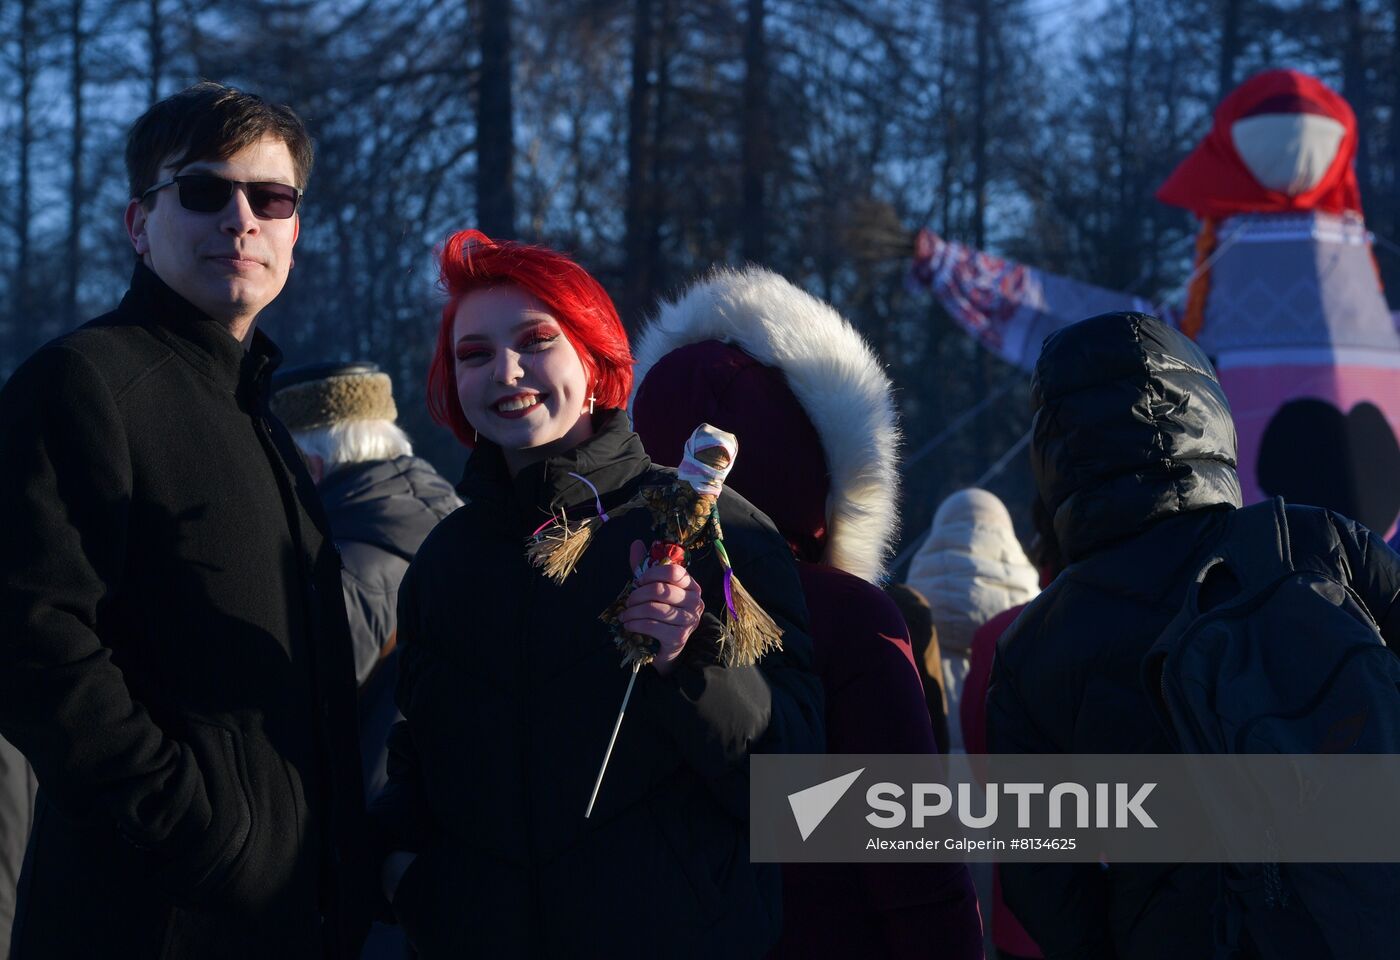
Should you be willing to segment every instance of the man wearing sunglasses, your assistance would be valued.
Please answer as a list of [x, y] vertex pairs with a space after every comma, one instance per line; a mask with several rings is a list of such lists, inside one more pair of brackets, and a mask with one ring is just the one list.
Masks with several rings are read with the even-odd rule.
[[18, 370], [0, 394], [0, 731], [27, 755], [40, 782], [33, 832], [21, 880], [12, 946], [14, 958], [352, 958], [370, 919], [355, 708], [354, 666], [336, 554], [317, 495], [289, 434], [268, 410], [269, 380], [281, 354], [257, 323], [286, 281], [299, 228], [298, 210], [312, 160], [311, 139], [292, 110], [216, 83], [201, 83], [152, 106], [132, 127], [125, 153], [131, 191], [125, 219], [136, 260], [130, 288], [116, 310], [43, 347]]

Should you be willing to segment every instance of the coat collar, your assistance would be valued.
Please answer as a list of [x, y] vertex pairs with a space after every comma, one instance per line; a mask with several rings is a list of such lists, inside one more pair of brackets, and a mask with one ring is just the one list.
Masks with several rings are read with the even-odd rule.
[[[633, 496], [632, 482], [650, 469], [651, 462], [624, 412], [610, 409], [596, 415], [597, 427], [594, 435], [573, 448], [547, 460], [530, 465], [513, 478], [509, 474], [499, 447], [481, 439], [467, 463], [458, 491], [465, 498], [503, 506], [510, 499], [531, 518], [546, 519], [562, 508], [574, 519], [594, 513], [594, 495], [589, 482], [602, 494], [605, 510]], [[624, 496], [613, 495], [626, 488]]]
[[275, 343], [260, 330], [255, 330], [248, 350], [222, 326], [173, 290], [139, 260], [135, 266], [130, 286], [117, 311], [124, 319], [150, 327], [180, 356], [222, 388], [235, 395], [241, 407], [251, 410], [266, 410], [272, 372], [282, 363], [282, 353]]

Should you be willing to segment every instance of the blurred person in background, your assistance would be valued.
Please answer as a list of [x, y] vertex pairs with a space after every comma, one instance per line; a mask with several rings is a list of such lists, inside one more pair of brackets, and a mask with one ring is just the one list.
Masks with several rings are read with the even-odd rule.
[[[947, 699], [950, 751], [956, 753], [972, 752], [965, 742], [962, 724], [963, 689], [970, 669], [970, 653], [975, 631], [995, 616], [1036, 596], [1040, 580], [1017, 538], [1009, 512], [999, 498], [985, 489], [969, 488], [951, 494], [937, 508], [928, 537], [911, 563], [907, 583], [927, 597], [940, 643], [924, 662], [928, 674], [941, 670]], [[995, 883], [993, 865], [988, 862], [969, 863], [983, 917], [991, 917]], [[992, 950], [992, 928], [985, 928], [987, 950]]]
[[[373, 364], [330, 362], [290, 369], [273, 377], [272, 410], [290, 430], [316, 482], [342, 562], [341, 579], [355, 657], [362, 772], [368, 798], [375, 796], [387, 781], [387, 734], [399, 717], [393, 698], [398, 672], [396, 605], [399, 583], [422, 541], [438, 522], [462, 504], [451, 487], [426, 460], [415, 457], [410, 439], [396, 423], [397, 413], [390, 377]], [[401, 960], [408, 946], [399, 927], [376, 922], [362, 952], [362, 960]]]
[[[998, 639], [1014, 622], [1029, 601], [1018, 604], [994, 616], [975, 631], [961, 706], [961, 722], [968, 753], [982, 754], [987, 752], [986, 714], [986, 698]], [[1029, 559], [1038, 573], [1041, 589], [1047, 587], [1063, 569], [1064, 565], [1049, 513], [1037, 496], [1030, 507], [1035, 536], [1029, 551]]]
[[1016, 536], [1009, 512], [999, 498], [987, 491], [971, 487], [948, 496], [937, 509], [928, 538], [913, 559], [906, 582], [928, 599], [939, 641], [935, 660], [925, 661], [929, 674], [941, 669], [947, 701], [951, 751], [966, 752], [962, 730], [960, 706], [970, 662], [969, 658], [974, 632], [994, 616], [1014, 606], [1026, 603], [1039, 592], [1039, 575], [1028, 559]]
[[[663, 462], [678, 462], [692, 425], [703, 420], [737, 435], [740, 450], [729, 483], [772, 518], [795, 560], [812, 622], [816, 668], [826, 692], [826, 751], [836, 753], [935, 753], [937, 749], [906, 628], [897, 608], [879, 588], [897, 523], [897, 422], [890, 383], [874, 351], [835, 310], [769, 271], [752, 267], [741, 271], [718, 270], [664, 305], [638, 338], [637, 386], [632, 408], [637, 431], [651, 455]], [[802, 958], [818, 956], [981, 958], [981, 928], [967, 872], [962, 864], [788, 864], [783, 867], [783, 936], [770, 956]]]
[[399, 584], [419, 546], [435, 525], [462, 504], [450, 485], [427, 461], [414, 456], [411, 441], [398, 424], [391, 379], [371, 363], [322, 363], [292, 369], [275, 377], [272, 408], [291, 432], [316, 481], [342, 561], [342, 585], [354, 646], [356, 679], [359, 690], [360, 745], [367, 796], [373, 797], [387, 780], [385, 738], [396, 716], [392, 695], [397, 676], [396, 609]]
[[[995, 616], [975, 632], [961, 707], [961, 720], [968, 754], [987, 753], [986, 698], [998, 639], [1014, 622], [1026, 605], [1022, 603]], [[993, 864], [991, 897], [988, 911], [993, 945], [999, 960], [1036, 960], [1044, 955], [1007, 906], [1001, 892], [1000, 868]], [[1041, 587], [1047, 587], [1063, 569], [1063, 563], [1049, 513], [1038, 497], [1032, 501], [1031, 512], [1035, 536], [1030, 551], [1030, 558], [1039, 572]]]
[[926, 598], [908, 584], [888, 582], [883, 589], [895, 603], [908, 629], [911, 643], [911, 651], [923, 685], [929, 714], [939, 752], [946, 755], [949, 751], [949, 735], [946, 698], [943, 688], [943, 677], [941, 668], [931, 673], [926, 668], [925, 663], [941, 664], [937, 631], [933, 624], [931, 608]]

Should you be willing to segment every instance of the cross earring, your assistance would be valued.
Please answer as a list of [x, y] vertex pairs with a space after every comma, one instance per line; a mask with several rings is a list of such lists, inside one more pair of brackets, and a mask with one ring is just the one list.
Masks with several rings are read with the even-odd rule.
[[592, 395], [592, 391], [590, 391], [589, 404], [589, 414], [593, 416], [594, 410], [594, 406], [596, 398]]

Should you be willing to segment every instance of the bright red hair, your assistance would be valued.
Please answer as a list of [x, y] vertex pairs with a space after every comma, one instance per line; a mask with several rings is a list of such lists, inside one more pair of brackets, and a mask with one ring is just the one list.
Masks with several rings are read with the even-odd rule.
[[474, 447], [474, 429], [463, 414], [457, 394], [453, 332], [455, 316], [462, 298], [474, 291], [503, 286], [517, 286], [539, 299], [554, 317], [583, 364], [596, 403], [604, 409], [624, 409], [631, 389], [633, 360], [627, 337], [613, 302], [600, 284], [582, 267], [564, 255], [542, 247], [510, 241], [496, 241], [477, 230], [462, 230], [450, 236], [439, 251], [439, 284], [447, 294], [427, 381], [427, 407], [434, 422], [450, 427], [462, 445]]

